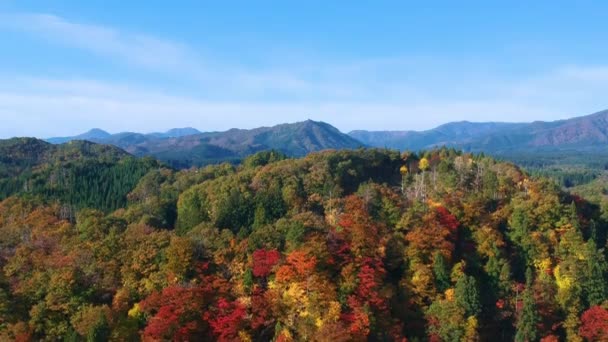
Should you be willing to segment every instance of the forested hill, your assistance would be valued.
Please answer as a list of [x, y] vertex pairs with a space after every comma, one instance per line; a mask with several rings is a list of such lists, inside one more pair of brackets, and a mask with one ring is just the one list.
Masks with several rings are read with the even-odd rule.
[[14, 139], [0, 140], [0, 177], [15, 176], [28, 169], [35, 169], [49, 163], [77, 160], [91, 159], [103, 161], [115, 161], [130, 155], [118, 148], [112, 146], [95, 144], [87, 141], [73, 141], [69, 143], [60, 145], [53, 145], [44, 141], [33, 138], [12, 138]]
[[[363, 149], [314, 153], [299, 159], [287, 159], [280, 153], [264, 152], [251, 156], [240, 165], [222, 164], [180, 171], [156, 167], [149, 170], [128, 195], [126, 205], [113, 211], [78, 209], [74, 221], [62, 218], [61, 202], [38, 202], [27, 196], [10, 197], [0, 203], [0, 340], [76, 340], [283, 341], [474, 341], [478, 340], [531, 341], [600, 341], [608, 339], [608, 307], [606, 249], [607, 211], [562, 191], [551, 182], [530, 178], [515, 165], [446, 149], [429, 151], [421, 155], [383, 150]], [[97, 183], [96, 173], [85, 178]]]
[[114, 210], [126, 204], [126, 196], [135, 186], [141, 177], [153, 168], [157, 168], [160, 163], [151, 159], [137, 159], [126, 152], [114, 146], [96, 144], [86, 141], [72, 141], [58, 146], [33, 138], [15, 138], [7, 140], [0, 140], [0, 200], [12, 195], [29, 196], [43, 202], [60, 201], [65, 207], [66, 212], [70, 214], [76, 209], [88, 207], [103, 210]]

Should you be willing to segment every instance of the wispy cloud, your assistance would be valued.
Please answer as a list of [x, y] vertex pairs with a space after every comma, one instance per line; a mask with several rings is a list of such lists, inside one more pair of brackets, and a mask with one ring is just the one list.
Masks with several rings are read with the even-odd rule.
[[[68, 135], [78, 133], [92, 127], [98, 127], [115, 132], [126, 130], [146, 132], [161, 130], [177, 126], [191, 126], [204, 130], [223, 130], [235, 127], [246, 128], [312, 119], [326, 121], [345, 131], [357, 129], [425, 129], [457, 118], [475, 121], [495, 120], [500, 117], [502, 121], [529, 121], [535, 119], [557, 119], [587, 112], [573, 109], [569, 106], [550, 106], [520, 98], [507, 98], [493, 97], [469, 100], [447, 100], [438, 98], [431, 101], [384, 101], [380, 99], [364, 101], [332, 100], [312, 102], [223, 100], [208, 100], [192, 97], [168, 94], [147, 88], [128, 85], [87, 80], [62, 80], [26, 78], [0, 87], [0, 136], [31, 135], [46, 137], [54, 135]], [[21, 123], [15, 127], [14, 122]]]
[[489, 66], [480, 69], [476, 63], [408, 57], [389, 57], [372, 59], [311, 62], [299, 59], [283, 66], [275, 63], [254, 68], [227, 63], [209, 56], [203, 58], [190, 46], [164, 38], [141, 34], [101, 25], [78, 23], [50, 14], [25, 13], [0, 15], [0, 28], [23, 32], [66, 47], [83, 50], [132, 67], [166, 74], [187, 85], [194, 84], [197, 92], [161, 91], [150, 82], [134, 78], [120, 83], [109, 78], [105, 80], [95, 79], [84, 74], [78, 79], [60, 79], [36, 75], [13, 74], [3, 80], [0, 73], [0, 136], [27, 135], [44, 136], [75, 133], [95, 126], [113, 131], [126, 130], [147, 131], [160, 130], [175, 126], [193, 126], [203, 130], [219, 130], [234, 127], [250, 127], [302, 120], [309, 118], [326, 121], [346, 131], [353, 129], [425, 129], [456, 119], [479, 121], [497, 120], [510, 121], [553, 120], [604, 109], [605, 90], [608, 86], [608, 66], [558, 65], [532, 76], [511, 75]]
[[0, 14], [0, 27], [31, 35], [55, 44], [60, 44], [68, 48], [79, 49], [131, 66], [169, 75], [181, 82], [192, 82], [210, 96], [221, 94], [251, 98], [291, 97], [298, 99], [345, 97], [356, 95], [360, 96], [369, 91], [352, 84], [352, 76], [364, 70], [371, 71], [369, 62], [346, 63], [340, 66], [306, 65], [292, 65], [285, 67], [276, 67], [252, 69], [241, 65], [227, 64], [211, 57], [204, 58], [189, 46], [172, 40], [128, 31], [101, 25], [75, 22], [52, 14], [40, 13], [16, 13], [11, 14]]
[[[204, 130], [225, 130], [233, 127], [246, 128], [312, 119], [325, 121], [335, 125], [344, 131], [356, 129], [421, 129], [448, 119], [438, 117], [438, 113], [462, 114], [461, 118], [484, 120], [487, 112], [501, 110], [506, 114], [516, 112], [533, 117], [548, 114], [542, 109], [497, 102], [443, 102], [414, 105], [391, 103], [355, 103], [347, 102], [298, 103], [279, 102], [267, 103], [236, 101], [227, 102], [203, 100], [173, 96], [160, 96], [156, 92], [131, 94], [121, 97], [114, 96], [112, 91], [108, 94], [80, 94], [72, 91], [66, 95], [16, 92], [0, 94], [0, 136], [31, 135], [44, 137], [79, 133], [92, 127], [100, 127], [114, 132], [129, 130], [145, 132], [162, 130], [176, 126], [192, 126]], [[21, 122], [16, 128], [11, 122]]]
[[63, 44], [67, 46], [82, 49], [108, 57], [118, 59], [142, 67], [166, 70], [185, 69], [200, 69], [193, 52], [185, 46], [175, 42], [147, 35], [132, 33], [105, 26], [90, 24], [75, 23], [51, 14], [39, 13], [20, 13], [18, 14], [6, 14], [0, 15], [0, 26], [32, 34], [57, 43]]

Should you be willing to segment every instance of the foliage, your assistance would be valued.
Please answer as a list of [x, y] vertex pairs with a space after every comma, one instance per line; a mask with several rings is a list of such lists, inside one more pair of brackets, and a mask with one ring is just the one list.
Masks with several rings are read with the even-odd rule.
[[526, 275], [527, 280], [526, 284], [526, 288], [523, 293], [522, 306], [517, 322], [515, 340], [523, 342], [530, 341], [535, 341], [537, 338], [537, 326], [539, 319], [536, 309], [536, 304], [533, 295], [532, 284], [533, 286], [531, 271], [529, 268]]
[[[606, 339], [607, 262], [606, 253], [607, 213], [601, 206], [565, 192], [553, 182], [531, 177], [516, 166], [481, 156], [445, 149], [403, 154], [387, 150], [324, 151], [298, 159], [286, 159], [279, 152], [264, 152], [237, 166], [224, 164], [178, 171], [158, 166], [156, 162], [75, 146], [55, 165], [36, 158], [31, 150], [55, 157], [54, 148], [32, 141], [20, 141], [6, 148], [4, 175], [0, 182], [10, 183], [12, 179], [37, 179], [27, 191], [19, 190], [0, 202], [0, 340], [245, 340], [290, 340], [383, 341], [426, 340], [464, 341], [487, 340], [500, 336], [509, 341]], [[47, 176], [62, 168], [79, 180], [76, 187], [56, 188]], [[94, 189], [110, 180], [117, 188], [88, 201]], [[83, 191], [63, 199], [58, 189]]]
[[[63, 145], [45, 145], [38, 141], [27, 140], [10, 147], [0, 160], [0, 176], [4, 172], [8, 177], [0, 177], [0, 200], [12, 195], [18, 195], [38, 198], [48, 203], [59, 202], [67, 208], [66, 217], [81, 208], [93, 208], [108, 212], [127, 206], [127, 196], [146, 173], [159, 165], [157, 161], [150, 159], [136, 159], [115, 148], [84, 142], [74, 142]], [[0, 145], [1, 152], [4, 145]]]
[[605, 309], [599, 306], [593, 306], [582, 314], [581, 319], [582, 324], [579, 331], [581, 336], [585, 338], [589, 341], [599, 341], [608, 339], [608, 310]]

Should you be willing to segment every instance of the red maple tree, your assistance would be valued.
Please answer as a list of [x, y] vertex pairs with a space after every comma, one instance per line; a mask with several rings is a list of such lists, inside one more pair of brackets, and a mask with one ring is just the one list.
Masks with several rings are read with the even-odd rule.
[[581, 326], [578, 333], [589, 341], [604, 341], [608, 340], [608, 310], [605, 309], [599, 306], [593, 306], [582, 314], [581, 319]]
[[252, 272], [254, 276], [259, 277], [267, 277], [271, 272], [273, 267], [279, 262], [280, 258], [280, 254], [277, 250], [273, 250], [257, 249], [253, 254], [253, 267]]

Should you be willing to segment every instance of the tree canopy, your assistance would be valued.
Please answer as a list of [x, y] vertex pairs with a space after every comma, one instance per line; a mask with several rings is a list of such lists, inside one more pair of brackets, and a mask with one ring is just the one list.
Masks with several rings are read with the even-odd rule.
[[150, 160], [122, 156], [112, 159], [78, 157], [69, 161], [45, 162], [38, 167], [10, 166], [11, 177], [0, 177], [5, 191], [0, 204], [0, 340], [104, 340], [335, 341], [477, 341], [499, 337], [505, 340], [532, 341], [579, 340], [598, 341], [608, 337], [608, 300], [606, 251], [607, 211], [583, 198], [565, 192], [553, 182], [531, 176], [513, 164], [448, 149], [403, 154], [389, 150], [324, 151], [293, 160], [275, 151], [256, 154], [239, 165], [223, 164], [177, 171]]

